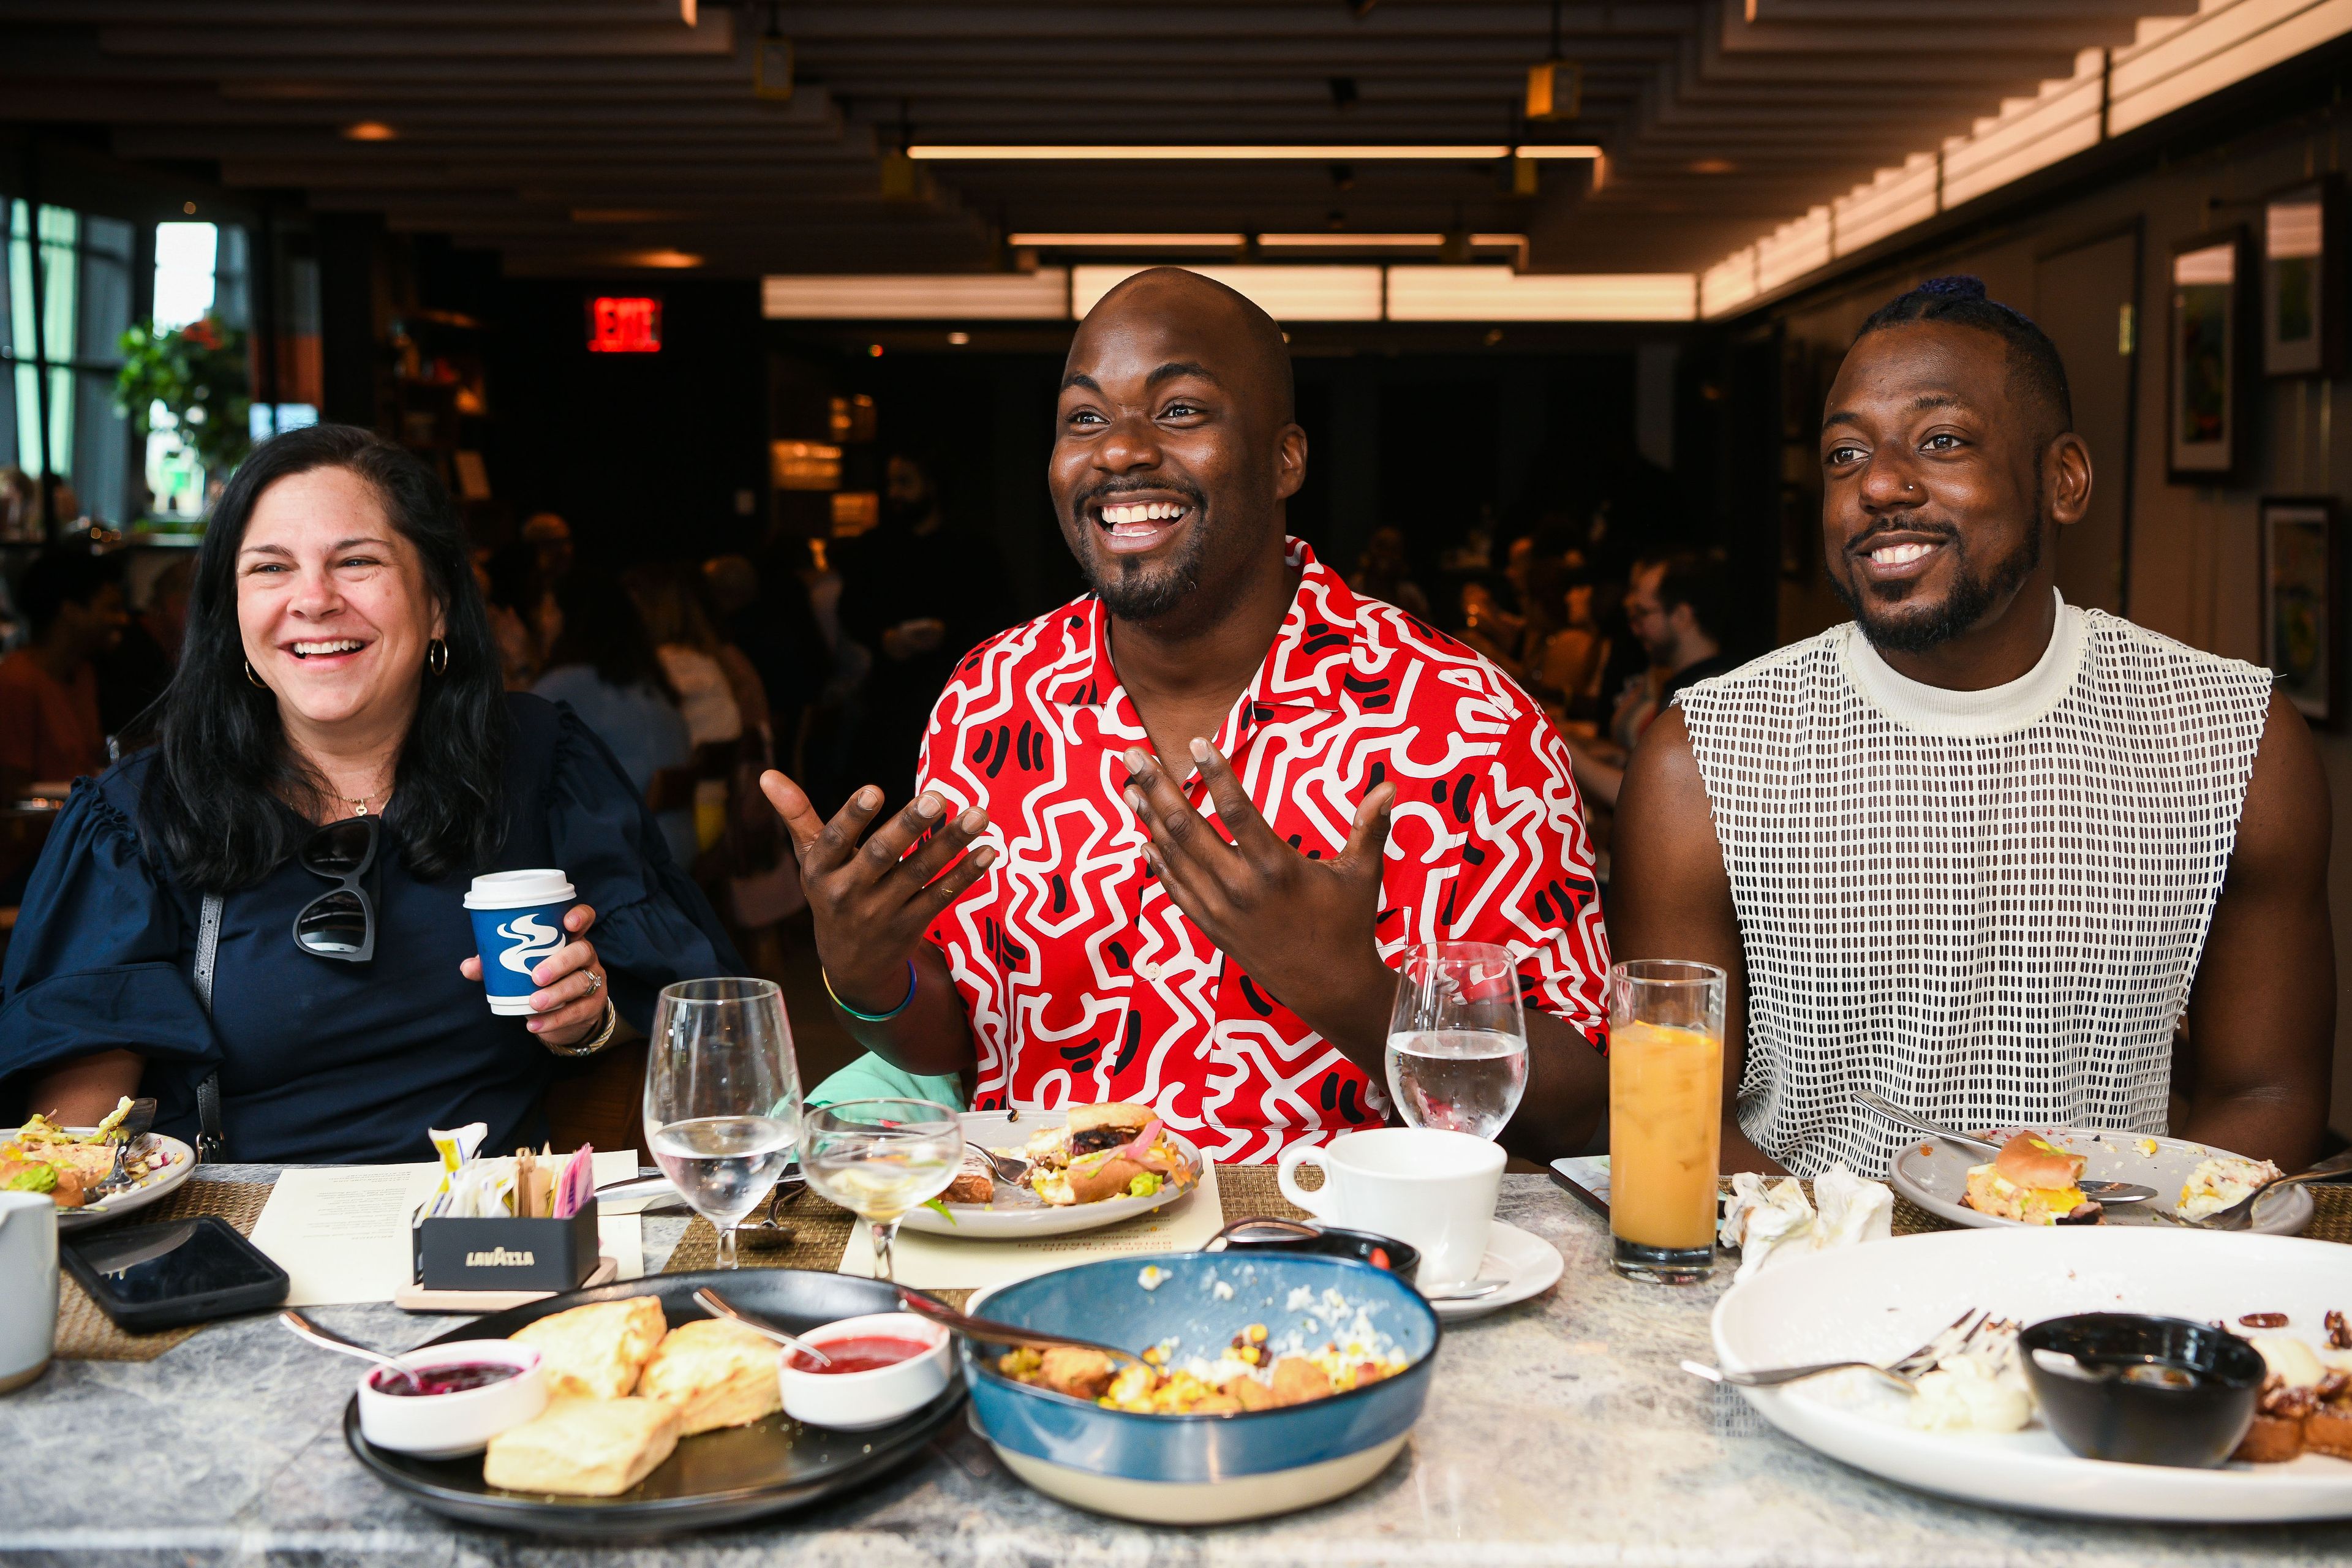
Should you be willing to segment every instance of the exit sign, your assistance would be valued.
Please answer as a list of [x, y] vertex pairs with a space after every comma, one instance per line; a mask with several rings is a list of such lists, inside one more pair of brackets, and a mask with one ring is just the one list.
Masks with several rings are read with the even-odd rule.
[[661, 351], [661, 302], [658, 298], [597, 296], [589, 300], [587, 349], [593, 353], [653, 353]]

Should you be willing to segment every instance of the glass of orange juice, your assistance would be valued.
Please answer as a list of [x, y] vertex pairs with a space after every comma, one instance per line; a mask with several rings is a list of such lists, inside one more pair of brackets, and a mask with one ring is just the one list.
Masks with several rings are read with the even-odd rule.
[[1722, 1058], [1727, 974], [1716, 965], [1676, 960], [1640, 960], [1616, 963], [1610, 973], [1610, 1200], [1615, 1269], [1627, 1278], [1652, 1283], [1687, 1284], [1705, 1281], [1713, 1271], [1722, 1114]]

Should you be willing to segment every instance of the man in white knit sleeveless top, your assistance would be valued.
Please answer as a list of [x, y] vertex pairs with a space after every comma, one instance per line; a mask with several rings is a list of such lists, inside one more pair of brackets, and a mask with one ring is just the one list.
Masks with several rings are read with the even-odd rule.
[[1879, 1177], [1907, 1134], [1853, 1098], [1869, 1089], [1939, 1123], [1972, 1129], [2061, 1124], [2164, 1133], [2177, 1019], [2187, 1013], [2192, 1043], [2187, 1137], [2298, 1169], [2317, 1152], [2327, 1109], [2335, 990], [2326, 879], [2329, 821], [2326, 785], [2305, 723], [2260, 668], [2191, 649], [2123, 619], [2063, 604], [2053, 582], [2063, 528], [2085, 514], [2093, 457], [2072, 426], [2063, 366], [2044, 333], [1967, 279], [1945, 279], [1897, 299], [1865, 323], [1831, 389], [1821, 434], [1825, 563], [1856, 620], [1692, 688], [1654, 724], [1631, 763], [1617, 824], [1609, 922], [1617, 956], [1703, 959], [1728, 970], [1724, 1165], [1812, 1174], [1836, 1162]]

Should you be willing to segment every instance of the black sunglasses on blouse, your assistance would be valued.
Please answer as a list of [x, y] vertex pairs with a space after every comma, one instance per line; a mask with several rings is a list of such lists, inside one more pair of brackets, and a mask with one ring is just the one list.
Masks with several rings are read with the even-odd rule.
[[359, 816], [328, 824], [316, 830], [297, 856], [304, 869], [339, 884], [306, 904], [294, 919], [293, 939], [298, 948], [317, 957], [342, 962], [363, 963], [373, 961], [376, 934], [375, 900], [371, 889], [380, 845], [380, 816]]

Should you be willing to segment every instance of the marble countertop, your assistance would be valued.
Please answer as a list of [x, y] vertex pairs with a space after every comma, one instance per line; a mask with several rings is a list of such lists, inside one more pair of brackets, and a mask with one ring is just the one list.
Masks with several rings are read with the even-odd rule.
[[[797, 1568], [1214, 1568], [1427, 1564], [1483, 1568], [1521, 1564], [1790, 1564], [2147, 1568], [2153, 1564], [2314, 1564], [2352, 1562], [2352, 1526], [2131, 1527], [2010, 1514], [1939, 1500], [1848, 1469], [1767, 1428], [1738, 1399], [1679, 1372], [1681, 1357], [1708, 1358], [1707, 1315], [1724, 1285], [1679, 1291], [1630, 1284], [1608, 1271], [1606, 1229], [1540, 1175], [1505, 1177], [1501, 1215], [1559, 1247], [1568, 1264], [1561, 1284], [1536, 1300], [1447, 1329], [1425, 1414], [1404, 1454], [1367, 1488], [1333, 1504], [1286, 1518], [1192, 1531], [1152, 1530], [1086, 1515], [1025, 1489], [961, 1424], [914, 1467], [844, 1502], [728, 1531], [609, 1547], [526, 1538], [450, 1523], [376, 1483], [345, 1451], [339, 1423], [353, 1378], [340, 1360], [299, 1347], [266, 1317], [214, 1325], [151, 1363], [64, 1362], [0, 1406], [0, 1561], [113, 1565], [263, 1562], [440, 1568], [638, 1562], [687, 1568], [790, 1562]], [[366, 1342], [404, 1348], [444, 1333], [457, 1321], [363, 1306], [312, 1310], [322, 1322]], [[647, 1218], [649, 1268], [676, 1242], [679, 1222]]]

